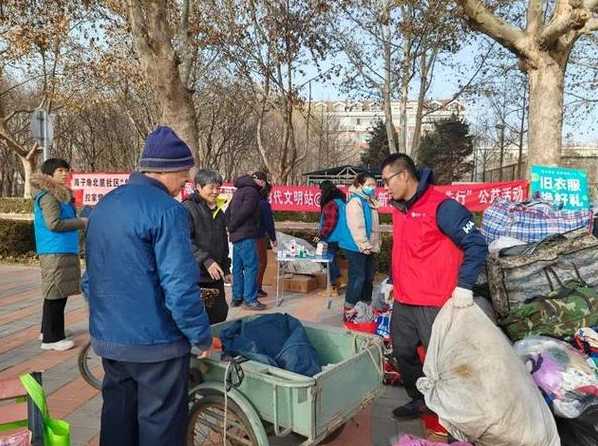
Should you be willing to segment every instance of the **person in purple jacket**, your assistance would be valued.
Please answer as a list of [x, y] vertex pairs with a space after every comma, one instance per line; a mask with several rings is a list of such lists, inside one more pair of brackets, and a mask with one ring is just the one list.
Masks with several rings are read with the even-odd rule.
[[257, 299], [257, 285], [259, 261], [257, 251], [257, 242], [259, 231], [261, 189], [265, 186], [265, 182], [254, 175], [244, 175], [236, 179], [234, 183], [236, 190], [225, 214], [229, 233], [229, 238], [233, 246], [233, 270], [232, 299], [231, 306], [237, 307], [243, 304], [246, 309], [261, 311], [267, 307]]

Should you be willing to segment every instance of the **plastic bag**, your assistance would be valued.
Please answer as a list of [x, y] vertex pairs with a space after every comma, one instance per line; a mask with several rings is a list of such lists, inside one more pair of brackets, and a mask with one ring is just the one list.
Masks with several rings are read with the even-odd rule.
[[372, 305], [376, 310], [383, 311], [387, 310], [392, 305], [393, 301], [392, 293], [393, 287], [392, 283], [389, 283], [389, 279], [385, 278], [379, 285], [375, 287], [372, 297]]
[[417, 387], [424, 395], [427, 406], [439, 416], [440, 423], [457, 439], [471, 442], [479, 446], [559, 446], [560, 442], [552, 414], [529, 373], [505, 336], [470, 298], [454, 297], [447, 302], [436, 317], [423, 369], [425, 376], [417, 381]]
[[0, 446], [27, 446], [31, 445], [31, 432], [27, 431], [21, 431], [13, 433], [6, 437], [0, 439]]
[[[422, 439], [409, 435], [402, 435], [397, 442], [393, 443], [393, 446], [443, 446], [447, 444], [445, 443], [432, 442], [428, 440]], [[472, 446], [471, 443], [463, 442], [456, 442], [454, 443], [450, 443], [454, 446]]]
[[551, 404], [555, 415], [567, 418], [577, 418], [589, 407], [598, 405], [598, 377], [595, 371], [590, 366], [585, 355], [575, 349], [565, 342], [552, 338], [540, 336], [531, 336], [516, 343], [514, 347], [528, 367], [536, 383], [540, 387]]
[[584, 412], [581, 416], [575, 419], [556, 418], [557, 427], [561, 440], [562, 446], [594, 446], [598, 445], [598, 407], [592, 407]]

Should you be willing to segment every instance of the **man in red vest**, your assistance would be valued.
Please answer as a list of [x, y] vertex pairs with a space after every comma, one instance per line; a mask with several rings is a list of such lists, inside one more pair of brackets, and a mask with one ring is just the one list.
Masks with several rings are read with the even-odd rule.
[[394, 301], [391, 330], [394, 352], [397, 359], [404, 386], [412, 401], [395, 409], [392, 414], [398, 418], [415, 418], [428, 411], [422, 395], [415, 386], [417, 379], [423, 375], [421, 364], [415, 351], [420, 343], [427, 348], [431, 335], [432, 325], [437, 314], [447, 300], [456, 295], [470, 295], [487, 255], [487, 245], [483, 237], [476, 228], [470, 212], [458, 202], [431, 187], [432, 181], [432, 171], [426, 168], [417, 171], [413, 160], [405, 154], [393, 154], [382, 163], [382, 178], [391, 196], [393, 223], [392, 274]]

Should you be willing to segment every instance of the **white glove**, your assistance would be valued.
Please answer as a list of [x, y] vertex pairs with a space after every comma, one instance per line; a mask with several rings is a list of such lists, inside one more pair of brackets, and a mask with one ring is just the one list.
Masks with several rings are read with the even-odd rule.
[[466, 288], [456, 287], [453, 292], [452, 295], [453, 302], [453, 306], [457, 308], [463, 308], [471, 306], [474, 304], [473, 298], [473, 294], [472, 290], [464, 289]]

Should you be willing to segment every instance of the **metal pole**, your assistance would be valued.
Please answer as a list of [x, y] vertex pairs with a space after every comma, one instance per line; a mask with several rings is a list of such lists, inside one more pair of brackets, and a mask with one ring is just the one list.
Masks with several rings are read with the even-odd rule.
[[48, 149], [47, 144], [48, 126], [47, 128], [48, 122], [48, 116], [46, 112], [44, 111], [42, 116], [43, 116], [42, 130], [43, 144], [43, 159], [45, 162], [48, 158]]

